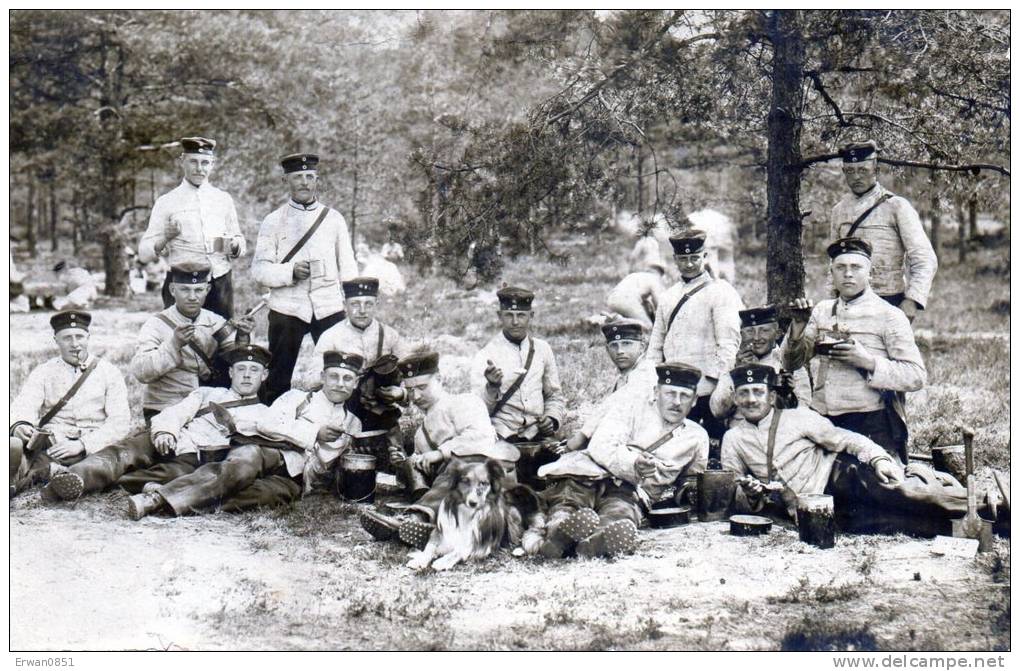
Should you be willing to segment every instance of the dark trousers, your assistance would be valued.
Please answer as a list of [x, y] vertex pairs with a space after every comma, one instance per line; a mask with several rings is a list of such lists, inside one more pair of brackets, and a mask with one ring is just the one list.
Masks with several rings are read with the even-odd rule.
[[616, 484], [611, 480], [601, 480], [594, 482], [562, 478], [554, 481], [540, 495], [548, 506], [546, 542], [557, 545], [562, 557], [570, 552], [572, 543], [562, 534], [556, 533], [562, 523], [576, 511], [583, 508], [593, 509], [599, 516], [599, 530], [618, 520], [628, 520], [634, 523], [635, 527], [640, 527], [643, 513], [634, 487], [626, 483]]
[[[210, 282], [210, 290], [202, 307], [221, 316], [228, 320], [232, 318], [234, 309], [232, 278], [232, 270], [217, 278], [212, 278]], [[168, 271], [162, 287], [162, 297], [165, 309], [174, 304], [174, 300], [170, 293], [170, 274]]]
[[967, 507], [966, 488], [951, 478], [940, 478], [929, 465], [914, 461], [907, 468], [903, 482], [895, 485], [886, 485], [879, 482], [872, 467], [861, 463], [849, 455], [839, 454], [835, 462], [825, 491], [834, 497], [837, 522], [847, 531], [871, 533], [893, 533], [902, 532], [917, 536], [951, 535], [951, 520], [965, 515]]
[[887, 295], [881, 295], [880, 297], [895, 307], [899, 308], [902, 302], [905, 298], [905, 293], [898, 293], [897, 294]]
[[215, 506], [234, 511], [261, 506], [270, 506], [295, 500], [301, 494], [300, 486], [288, 476], [282, 454], [278, 449], [252, 445], [244, 445], [230, 449], [222, 461], [205, 464], [192, 472], [174, 480], [160, 489], [159, 493], [177, 516], [196, 512], [204, 508]]
[[272, 364], [266, 386], [266, 403], [270, 404], [291, 388], [291, 380], [303, 339], [309, 333], [316, 344], [323, 332], [345, 319], [345, 312], [341, 311], [320, 319], [313, 318], [311, 322], [305, 322], [298, 318], [270, 310], [268, 320], [268, 334], [269, 348], [272, 358]]
[[891, 457], [902, 464], [906, 462], [906, 431], [902, 423], [892, 410], [886, 409], [868, 412], [849, 413], [826, 416], [835, 426], [863, 435], [884, 448]]
[[[160, 455], [153, 444], [148, 431], [143, 429], [118, 443], [104, 448], [71, 466], [70, 470], [81, 477], [84, 484], [83, 493], [102, 491], [116, 483], [124, 484], [139, 492], [146, 482], [166, 482], [193, 471], [198, 464], [198, 455]], [[131, 477], [122, 482], [122, 477], [130, 473]]]
[[[55, 461], [45, 452], [51, 445], [49, 439], [45, 438], [39, 441], [31, 453], [25, 451], [23, 441], [12, 437], [10, 441], [10, 477], [9, 484], [13, 489], [13, 493], [20, 493], [34, 485], [48, 481], [51, 464]], [[66, 466], [77, 463], [86, 457], [82, 454], [55, 462]]]
[[717, 460], [720, 458], [720, 446], [722, 437], [727, 427], [723, 421], [714, 417], [710, 408], [710, 395], [704, 395], [697, 398], [688, 415], [688, 419], [698, 423], [708, 434], [710, 441], [710, 449], [709, 458]]

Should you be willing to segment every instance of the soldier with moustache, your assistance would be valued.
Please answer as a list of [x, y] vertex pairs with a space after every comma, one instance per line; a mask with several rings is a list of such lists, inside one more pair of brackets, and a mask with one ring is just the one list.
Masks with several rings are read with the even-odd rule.
[[91, 315], [85, 311], [71, 310], [54, 314], [50, 320], [59, 355], [34, 368], [10, 405], [10, 493], [12, 497], [37, 482], [47, 481], [53, 468], [78, 462], [127, 435], [130, 425], [130, 410], [123, 375], [114, 365], [89, 352]]
[[[210, 265], [210, 285], [203, 307], [225, 319], [233, 317], [233, 294], [231, 261], [245, 254], [246, 241], [240, 229], [234, 202], [228, 193], [211, 185], [209, 179], [216, 164], [215, 140], [201, 137], [188, 137], [181, 140], [182, 153], [178, 159], [183, 175], [182, 184], [157, 199], [153, 206], [147, 228], [140, 241], [138, 251], [140, 263], [150, 263], [163, 256], [172, 265]], [[162, 295], [164, 307], [169, 308], [174, 302], [170, 289], [171, 276], [164, 280]]]

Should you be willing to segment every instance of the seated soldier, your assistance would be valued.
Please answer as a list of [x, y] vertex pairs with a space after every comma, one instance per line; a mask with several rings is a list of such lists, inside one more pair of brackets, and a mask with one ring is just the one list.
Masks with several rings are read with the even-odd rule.
[[290, 442], [305, 450], [307, 457], [304, 468], [304, 490], [308, 493], [316, 484], [327, 484], [340, 454], [350, 448], [353, 438], [362, 428], [361, 422], [348, 408], [347, 403], [354, 392], [363, 368], [364, 359], [357, 353], [328, 351], [323, 354], [322, 386], [316, 391], [290, 390], [279, 396], [272, 406], [274, 416], [290, 418], [294, 423], [292, 427], [280, 426], [279, 431]]
[[439, 355], [433, 352], [420, 352], [401, 360], [399, 366], [403, 375], [403, 384], [410, 401], [426, 414], [414, 435], [414, 453], [402, 468], [402, 478], [418, 499], [409, 509], [427, 522], [411, 519], [403, 522], [369, 511], [362, 514], [362, 526], [377, 539], [384, 540], [391, 538], [399, 531], [401, 540], [420, 549], [425, 546], [443, 493], [447, 490], [444, 478], [450, 464], [458, 460], [472, 462], [496, 458], [508, 475], [507, 484], [514, 482], [513, 470], [520, 453], [512, 444], [498, 441], [484, 404], [477, 396], [470, 394], [450, 394], [444, 389], [438, 373]]
[[663, 281], [666, 269], [660, 259], [648, 263], [647, 269], [626, 275], [610, 292], [606, 298], [606, 305], [609, 310], [625, 318], [640, 321], [648, 331], [652, 328], [660, 294], [666, 290]]
[[355, 449], [361, 452], [376, 455], [379, 468], [386, 469], [388, 465], [401, 463], [404, 458], [399, 427], [400, 409], [396, 402], [403, 398], [396, 367], [396, 361], [410, 352], [397, 330], [378, 321], [375, 317], [378, 306], [379, 280], [373, 277], [360, 277], [342, 283], [347, 318], [325, 331], [315, 346], [315, 354], [320, 357], [327, 352], [336, 351], [360, 354], [364, 361], [364, 372], [357, 389], [348, 402], [348, 408], [361, 420], [363, 432], [371, 435], [355, 442]]
[[[951, 518], [964, 516], [967, 504], [966, 489], [948, 475], [934, 471], [930, 466], [914, 462], [903, 469], [884, 448], [861, 434], [835, 427], [829, 420], [809, 408], [778, 409], [774, 407], [775, 370], [768, 366], [753, 364], [733, 368], [730, 375], [735, 388], [734, 399], [742, 416], [723, 437], [722, 462], [725, 469], [749, 477], [741, 479], [735, 495], [734, 507], [741, 512], [765, 512], [781, 516], [795, 516], [797, 496], [826, 493], [834, 496], [837, 524], [855, 531], [887, 532], [901, 531], [926, 536], [949, 532]], [[779, 500], [770, 501], [769, 490], [777, 491]]]
[[130, 428], [130, 412], [124, 378], [116, 366], [88, 352], [91, 315], [80, 311], [67, 311], [54, 314], [50, 320], [60, 355], [34, 368], [10, 407], [10, 491], [11, 497], [35, 483], [48, 480], [52, 464], [72, 464], [124, 437]]
[[[137, 350], [130, 363], [131, 372], [145, 387], [143, 398], [143, 417], [148, 420], [161, 411], [182, 400], [200, 385], [212, 382], [219, 367], [214, 360], [217, 350], [225, 350], [237, 343], [247, 343], [254, 324], [252, 318], [245, 317], [228, 320], [202, 307], [210, 288], [208, 266], [175, 266], [170, 271], [169, 290], [175, 304], [156, 314], [144, 323], [139, 333]], [[226, 380], [216, 380], [220, 387]]]
[[[178, 516], [198, 512], [211, 507], [232, 511], [292, 502], [302, 493], [302, 480], [306, 491], [332, 467], [338, 455], [350, 445], [350, 435], [361, 429], [358, 420], [344, 411], [344, 403], [353, 389], [361, 364], [361, 355], [332, 352], [326, 354], [322, 389], [315, 392], [292, 390], [279, 397], [268, 410], [261, 405], [259, 412], [238, 418], [225, 432], [229, 437], [230, 447], [223, 460], [205, 464], [191, 473], [158, 488], [152, 488], [131, 499], [128, 510], [135, 520], [167, 508]], [[266, 367], [270, 356], [267, 350], [249, 346], [255, 354], [254, 364], [259, 366], [256, 389], [269, 376]]]
[[[777, 392], [777, 402], [784, 407], [809, 407], [811, 400], [811, 387], [807, 368], [801, 368], [790, 374], [782, 369], [781, 352], [777, 344], [780, 333], [777, 308], [773, 305], [740, 311], [741, 329], [741, 344], [736, 361], [737, 365], [755, 363], [771, 366], [776, 372], [786, 398], [781, 398]], [[715, 417], [729, 423], [739, 418], [732, 399], [733, 386], [729, 375], [722, 375], [710, 398], [710, 408]]]
[[921, 389], [927, 381], [927, 372], [909, 321], [905, 314], [875, 294], [870, 287], [871, 247], [866, 241], [856, 238], [845, 238], [832, 243], [827, 250], [830, 260], [830, 273], [839, 297], [822, 301], [812, 308], [810, 299], [797, 298], [783, 358], [784, 368], [793, 371], [805, 365], [813, 366], [814, 391], [811, 406], [837, 426], [861, 433], [880, 445], [903, 464], [907, 461], [907, 430], [903, 393]]
[[583, 557], [606, 556], [632, 552], [636, 545], [636, 531], [642, 520], [642, 510], [670, 496], [675, 482], [682, 477], [703, 471], [707, 467], [709, 439], [705, 429], [686, 417], [696, 398], [696, 390], [701, 377], [700, 371], [680, 363], [665, 363], [656, 366], [658, 380], [651, 393], [614, 396], [606, 417], [599, 425], [586, 450], [567, 454], [539, 469], [539, 476], [551, 482], [541, 495], [548, 505], [546, 539], [540, 550], [545, 557], [560, 558], [572, 551]]
[[[553, 449], [559, 454], [582, 449], [587, 446], [588, 442], [612, 403], [612, 397], [620, 394], [645, 393], [657, 382], [654, 364], [648, 359], [644, 357], [646, 345], [646, 331], [641, 321], [629, 319], [622, 319], [604, 324], [601, 329], [606, 340], [606, 352], [618, 370], [611, 386], [607, 389], [598, 405], [592, 411], [584, 425], [563, 444]], [[629, 391], [620, 391], [626, 387]]]
[[229, 351], [231, 388], [201, 387], [152, 418], [150, 428], [90, 454], [83, 460], [69, 467], [60, 467], [52, 476], [46, 491], [61, 499], [73, 500], [84, 494], [100, 492], [116, 483], [133, 492], [142, 491], [146, 486], [168, 482], [192, 471], [201, 463], [222, 457], [223, 451], [230, 447], [230, 423], [263, 415], [267, 409], [258, 399], [257, 394], [266, 374], [267, 357], [263, 348], [247, 345]]
[[532, 304], [534, 293], [515, 287], [505, 287], [496, 292], [499, 302], [498, 314], [503, 332], [490, 340], [475, 356], [471, 371], [472, 389], [484, 400], [499, 440], [506, 442], [525, 442], [554, 436], [562, 421], [565, 407], [558, 370], [552, 350], [547, 342], [530, 335], [530, 325], [533, 317]]

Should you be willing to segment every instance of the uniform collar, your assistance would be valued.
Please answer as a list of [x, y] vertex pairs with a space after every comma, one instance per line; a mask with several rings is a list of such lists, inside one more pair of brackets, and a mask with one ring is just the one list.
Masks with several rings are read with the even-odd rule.
[[872, 293], [872, 292], [869, 286], [859, 294], [847, 300], [840, 296], [838, 300], [845, 305], [855, 305]]
[[349, 325], [350, 328], [357, 333], [362, 334], [367, 333], [377, 321], [374, 317], [373, 319], [366, 327], [360, 328], [356, 326], [348, 319], [345, 320]]
[[193, 318], [189, 317], [185, 315], [180, 311], [176, 305], [172, 305], [170, 309], [179, 317], [189, 323], [196, 323], [201, 315], [201, 308], [197, 315]]
[[742, 418], [745, 423], [755, 429], [765, 429], [769, 428], [775, 415], [775, 409], [774, 407], [770, 409], [768, 414], [756, 423], [745, 418], [747, 417]]
[[93, 354], [89, 353], [84, 360], [82, 360], [77, 364], [71, 364], [66, 361], [61, 357], [58, 357], [59, 361], [63, 364], [73, 369], [78, 370], [82, 370], [86, 367], [92, 362], [94, 358]]
[[519, 349], [523, 349], [524, 343], [530, 338], [530, 333], [525, 336], [520, 343], [516, 343], [508, 338], [505, 333], [501, 329], [500, 333], [500, 337], [508, 344]]
[[289, 207], [301, 211], [313, 211], [319, 208], [319, 202], [316, 200], [308, 204], [302, 204], [295, 201], [293, 199], [289, 199], [288, 202]]
[[707, 281], [709, 277], [707, 270], [703, 270], [700, 274], [693, 278], [688, 279], [681, 276], [681, 280], [685, 286], [689, 287], [697, 284], [703, 281]]
[[186, 178], [182, 178], [181, 186], [187, 189], [194, 191], [199, 191], [206, 190], [206, 188], [209, 184], [208, 179], [201, 184], [200, 186], [196, 186], [190, 182]]
[[868, 203], [866, 202], [877, 200], [881, 195], [885, 193], [885, 190], [880, 183], [876, 181], [872, 188], [865, 193], [859, 196], [852, 192], [850, 194], [858, 205]]

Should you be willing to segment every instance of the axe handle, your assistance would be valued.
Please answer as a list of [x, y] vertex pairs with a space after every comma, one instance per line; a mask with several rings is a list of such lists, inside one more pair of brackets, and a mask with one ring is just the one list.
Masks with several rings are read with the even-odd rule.
[[963, 436], [965, 451], [966, 472], [968, 476], [972, 475], [974, 472], [973, 449], [973, 440], [975, 433], [973, 429], [967, 425], [963, 425], [961, 429]]

